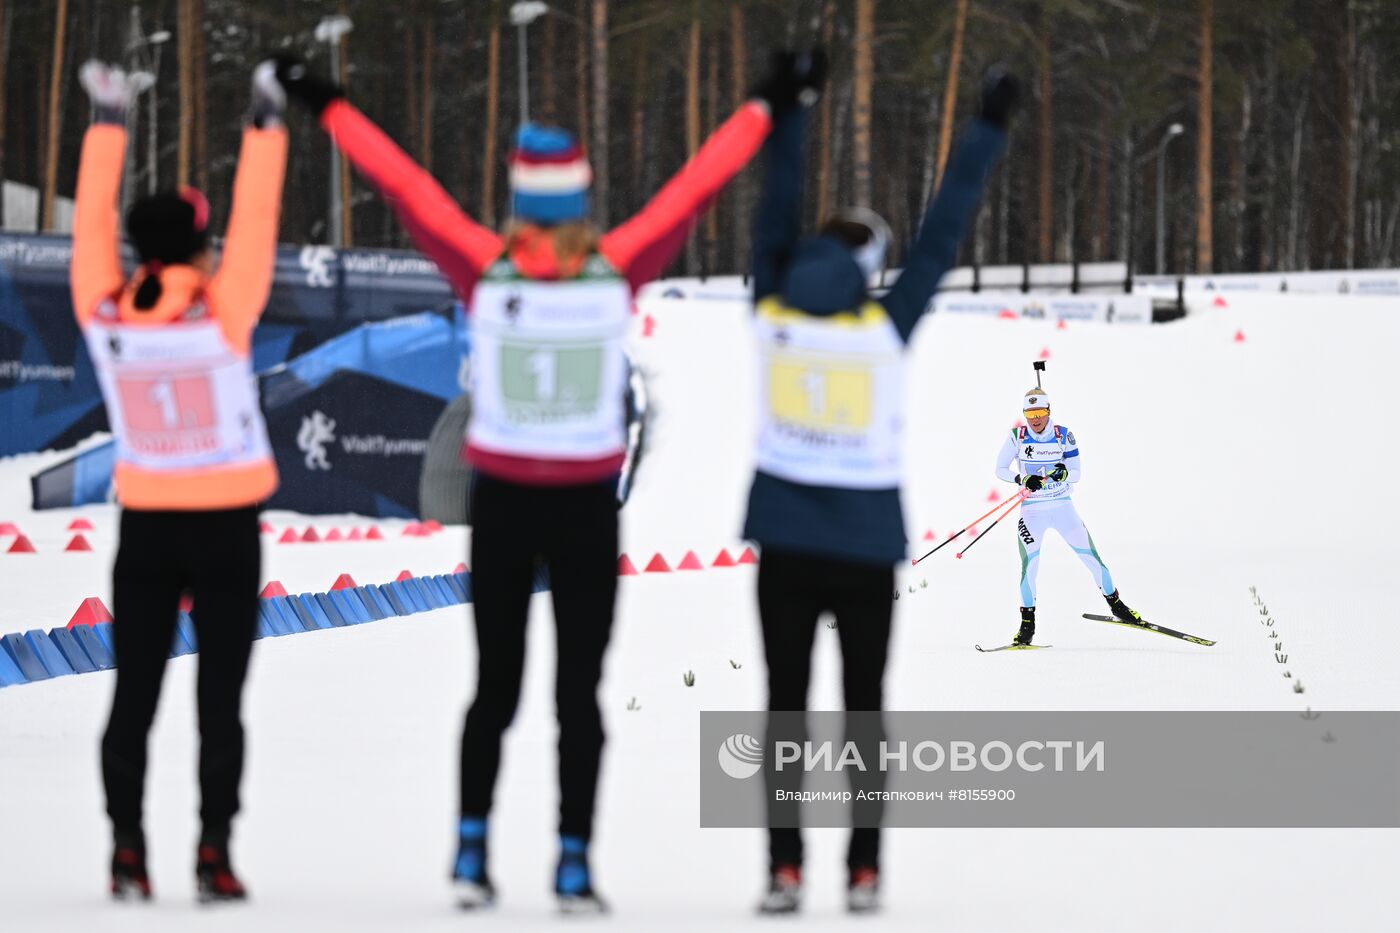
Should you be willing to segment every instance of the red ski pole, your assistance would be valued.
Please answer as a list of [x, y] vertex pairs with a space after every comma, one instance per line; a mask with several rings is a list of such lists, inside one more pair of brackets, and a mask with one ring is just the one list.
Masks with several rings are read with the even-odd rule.
[[960, 560], [966, 552], [968, 550], [991, 530], [1004, 517], [1020, 505], [1027, 491], [1023, 491], [1023, 493], [1009, 506], [984, 530], [979, 534], [961, 551], [954, 556]]
[[913, 560], [911, 564], [916, 565], [961, 536], [966, 532], [976, 527], [979, 522], [1011, 503], [1018, 503], [1028, 494], [1030, 490], [1022, 489], [1014, 495], [994, 506], [983, 515], [975, 519], [966, 526], [930, 551], [920, 557]]

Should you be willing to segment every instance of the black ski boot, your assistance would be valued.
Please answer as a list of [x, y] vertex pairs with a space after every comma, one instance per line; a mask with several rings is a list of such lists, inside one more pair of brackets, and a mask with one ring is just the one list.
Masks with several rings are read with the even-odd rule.
[[197, 853], [196, 875], [199, 901], [206, 904], [228, 902], [245, 901], [248, 896], [246, 888], [233, 872], [230, 861], [227, 836], [206, 837], [201, 840]]
[[1120, 621], [1127, 624], [1141, 626], [1145, 624], [1143, 617], [1136, 611], [1127, 606], [1120, 598], [1119, 591], [1115, 589], [1114, 593], [1104, 596], [1113, 616]]
[[1021, 617], [1020, 628], [1012, 643], [1012, 647], [1021, 647], [1031, 645], [1035, 632], [1035, 607], [1021, 607]]
[[113, 899], [121, 901], [136, 900], [149, 901], [153, 895], [146, 864], [144, 842], [139, 835], [130, 837], [118, 835], [115, 841], [111, 865], [111, 877], [110, 892]]
[[801, 867], [797, 865], [780, 865], [772, 870], [770, 877], [770, 888], [758, 906], [758, 913], [766, 915], [778, 915], [795, 913], [801, 908], [802, 876]]

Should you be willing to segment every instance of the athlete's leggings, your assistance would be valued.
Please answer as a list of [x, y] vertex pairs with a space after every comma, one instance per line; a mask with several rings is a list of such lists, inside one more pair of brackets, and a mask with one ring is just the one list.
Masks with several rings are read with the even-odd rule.
[[473, 484], [471, 560], [474, 616], [478, 647], [477, 693], [466, 715], [461, 753], [461, 812], [464, 817], [485, 817], [491, 809], [501, 752], [502, 735], [516, 713], [522, 684], [528, 608], [537, 565], [547, 568], [557, 630], [556, 700], [559, 729], [560, 834], [590, 839], [604, 732], [596, 695], [612, 624], [617, 581], [618, 529], [616, 482], [564, 487], [529, 487], [477, 473]]
[[261, 550], [258, 507], [221, 511], [122, 511], [120, 541], [114, 572], [113, 601], [116, 684], [109, 722], [100, 748], [108, 811], [118, 837], [140, 836], [148, 734], [156, 711], [166, 660], [172, 649], [182, 591], [193, 598], [192, 614], [198, 645], [197, 699], [200, 736], [199, 771], [202, 821], [206, 838], [225, 837], [239, 806], [239, 789], [244, 757], [244, 735], [240, 717], [241, 696], [257, 622]]
[[1087, 530], [1074, 507], [1072, 500], [1067, 498], [1039, 503], [1032, 502], [1022, 506], [1018, 527], [1018, 537], [1022, 570], [1020, 584], [1021, 606], [1033, 608], [1036, 604], [1040, 549], [1046, 533], [1053, 528], [1079, 557], [1105, 596], [1116, 591], [1110, 572], [1101, 559]]
[[[853, 711], [875, 711], [883, 709], [882, 681], [886, 665], [893, 604], [894, 573], [892, 568], [797, 554], [764, 547], [758, 572], [758, 599], [768, 672], [769, 711], [798, 711], [807, 709], [813, 643], [822, 612], [834, 614], [841, 648], [845, 707]], [[770, 868], [802, 864], [803, 849], [799, 828], [775, 827], [770, 828]], [[796, 804], [775, 804], [775, 790], [797, 790], [801, 771], [789, 768], [780, 773], [767, 769], [770, 823], [793, 821]], [[879, 828], [857, 828], [852, 830], [847, 857], [848, 867], [878, 867]], [[786, 717], [771, 717], [765, 749], [771, 749], [775, 740], [804, 741], [806, 729]], [[858, 742], [864, 761], [877, 761], [879, 735], [869, 734]], [[884, 785], [877, 772], [868, 775], [862, 789], [877, 790]], [[862, 813], [878, 823], [879, 806]]]

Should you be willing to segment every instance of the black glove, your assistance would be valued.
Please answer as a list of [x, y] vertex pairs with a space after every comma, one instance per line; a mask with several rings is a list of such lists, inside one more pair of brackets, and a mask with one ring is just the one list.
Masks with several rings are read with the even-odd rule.
[[1018, 477], [1018, 481], [1027, 489], [1033, 492], [1039, 491], [1044, 486], [1044, 477], [1037, 475], [1030, 475], [1023, 477]]
[[787, 51], [773, 53], [768, 74], [753, 87], [749, 97], [761, 99], [768, 103], [772, 115], [776, 116], [801, 104], [809, 105], [815, 102], [824, 83], [827, 69], [827, 59], [824, 50], [819, 49], [798, 53]]
[[306, 106], [319, 116], [326, 107], [336, 100], [344, 98], [345, 92], [341, 87], [310, 72], [305, 62], [295, 58], [281, 57], [276, 60], [276, 77], [288, 96]]
[[1049, 472], [1048, 477], [1057, 482], [1063, 482], [1067, 479], [1069, 472], [1065, 463], [1061, 462], [1055, 465]]
[[1005, 66], [998, 64], [989, 68], [984, 75], [979, 112], [979, 116], [984, 120], [1003, 129], [1007, 127], [1012, 112], [1015, 108], [1020, 94], [1020, 84], [1017, 78], [1009, 72]]

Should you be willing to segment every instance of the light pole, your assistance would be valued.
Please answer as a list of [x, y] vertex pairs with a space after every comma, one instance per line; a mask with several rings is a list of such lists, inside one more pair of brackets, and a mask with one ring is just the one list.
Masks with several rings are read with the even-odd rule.
[[[344, 246], [343, 229], [343, 212], [341, 174], [341, 156], [332, 138], [330, 157], [330, 175], [327, 226], [327, 243], [333, 247]], [[353, 22], [344, 14], [324, 17], [317, 25], [314, 32], [315, 41], [327, 43], [329, 51], [332, 81], [340, 82], [340, 43], [343, 37], [353, 30]]]
[[1165, 265], [1165, 250], [1166, 228], [1164, 204], [1165, 200], [1165, 153], [1171, 141], [1183, 133], [1184, 129], [1181, 123], [1173, 123], [1168, 128], [1158, 148], [1157, 155], [1157, 185], [1155, 274], [1159, 275], [1163, 274]]
[[520, 110], [520, 126], [525, 125], [529, 119], [529, 89], [527, 28], [534, 20], [549, 12], [548, 4], [539, 0], [522, 0], [513, 4], [510, 9], [510, 22], [517, 27], [519, 56], [518, 67]]

